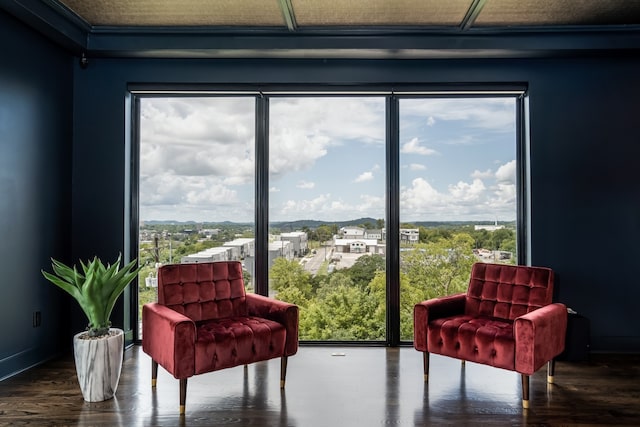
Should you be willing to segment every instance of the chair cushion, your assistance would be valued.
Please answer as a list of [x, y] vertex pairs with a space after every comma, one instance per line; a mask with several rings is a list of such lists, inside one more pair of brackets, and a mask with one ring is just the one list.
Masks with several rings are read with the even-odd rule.
[[236, 261], [189, 264], [170, 264], [161, 267], [158, 272], [158, 302], [190, 318], [195, 322], [234, 316], [247, 316], [247, 312], [241, 262]]
[[475, 316], [487, 316], [511, 320], [551, 303], [553, 294], [553, 286], [554, 274], [552, 270], [544, 267], [532, 267], [496, 264], [475, 263], [472, 269], [465, 306], [465, 314]]
[[427, 342], [428, 352], [484, 364], [505, 369], [514, 370], [515, 366], [515, 342], [513, 332], [513, 322], [508, 320], [486, 317], [474, 317], [467, 315], [457, 315], [434, 320], [429, 323]]
[[286, 337], [285, 327], [281, 324], [267, 319], [249, 316], [240, 316], [222, 319], [202, 321], [196, 324], [195, 363], [195, 374], [203, 373], [282, 356], [284, 352]]

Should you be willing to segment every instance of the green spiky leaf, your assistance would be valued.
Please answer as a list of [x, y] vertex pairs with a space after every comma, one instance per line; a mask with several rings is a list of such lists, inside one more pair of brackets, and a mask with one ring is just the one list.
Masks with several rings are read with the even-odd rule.
[[107, 334], [110, 326], [110, 316], [117, 300], [128, 284], [135, 279], [141, 268], [136, 266], [137, 260], [135, 259], [120, 269], [121, 255], [119, 255], [115, 263], [104, 265], [101, 260], [96, 257], [85, 263], [80, 259], [81, 272], [74, 266], [70, 267], [52, 258], [53, 274], [42, 270], [42, 276], [74, 297], [89, 320], [89, 336], [101, 336]]

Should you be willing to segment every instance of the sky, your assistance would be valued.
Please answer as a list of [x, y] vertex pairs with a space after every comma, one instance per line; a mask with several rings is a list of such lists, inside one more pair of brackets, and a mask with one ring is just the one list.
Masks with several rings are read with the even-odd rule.
[[[269, 106], [269, 218], [270, 222], [302, 220], [343, 221], [367, 217], [382, 219], [385, 214], [385, 97], [346, 97], [272, 97]], [[400, 99], [400, 222], [439, 221], [510, 221], [516, 218], [515, 155], [516, 145], [515, 98], [442, 98]], [[142, 98], [141, 107], [140, 175], [140, 218], [144, 221], [153, 220], [254, 222], [255, 144], [255, 103], [253, 97], [225, 97], [157, 98]]]

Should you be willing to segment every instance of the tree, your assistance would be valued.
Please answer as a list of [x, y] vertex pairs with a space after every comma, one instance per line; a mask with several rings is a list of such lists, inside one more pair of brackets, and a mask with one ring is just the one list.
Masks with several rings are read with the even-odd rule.
[[475, 241], [475, 248], [491, 248], [492, 246], [491, 239], [491, 235], [489, 231], [485, 229], [480, 229], [478, 230], [472, 230], [471, 234]]
[[331, 227], [327, 225], [321, 225], [316, 228], [315, 232], [317, 240], [323, 243], [331, 238], [333, 235]]
[[473, 253], [473, 238], [465, 233], [454, 234], [450, 239], [442, 238], [436, 241], [425, 244], [417, 244], [414, 250], [405, 252], [401, 255], [402, 259], [401, 268], [407, 275], [411, 284], [424, 292], [422, 299], [427, 299], [462, 291], [466, 288], [471, 267], [475, 260]]
[[443, 227], [429, 228], [423, 227], [419, 227], [419, 243], [426, 243], [436, 241], [440, 239], [450, 239], [453, 233], [450, 228]]
[[269, 278], [271, 288], [279, 293], [276, 298], [281, 299], [278, 295], [291, 294], [286, 288], [297, 288], [305, 299], [311, 297], [311, 275], [297, 262], [293, 260], [290, 261], [282, 257], [276, 258], [271, 268]]
[[360, 289], [364, 290], [372, 279], [373, 279], [377, 271], [385, 271], [386, 267], [386, 260], [380, 255], [373, 254], [371, 255], [364, 255], [359, 257], [351, 267], [345, 270], [355, 285]]
[[492, 250], [501, 250], [502, 246], [503, 246], [503, 242], [511, 240], [515, 240], [515, 234], [513, 230], [508, 229], [504, 228], [505, 229], [500, 229], [493, 231], [491, 238], [492, 244]]
[[377, 313], [379, 305], [375, 297], [369, 292], [364, 292], [353, 285], [348, 276], [337, 271], [318, 291], [317, 297], [310, 303], [306, 310], [301, 310], [300, 321], [300, 338], [314, 340], [367, 340], [384, 339], [384, 321], [380, 322]]
[[502, 241], [500, 246], [500, 250], [508, 252], [510, 252], [513, 254], [515, 254], [517, 250], [516, 245], [516, 241], [515, 237], [510, 239], [506, 239]]
[[354, 283], [347, 273], [343, 270], [344, 271], [337, 271], [328, 276], [325, 276], [325, 280], [321, 283], [316, 292], [317, 297], [320, 299], [325, 298], [329, 294], [333, 292], [338, 289], [342, 288], [353, 287]]

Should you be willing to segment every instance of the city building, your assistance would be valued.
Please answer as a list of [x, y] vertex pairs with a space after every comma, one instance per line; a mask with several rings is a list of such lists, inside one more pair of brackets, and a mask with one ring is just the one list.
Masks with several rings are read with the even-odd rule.
[[400, 239], [401, 243], [403, 243], [414, 244], [419, 242], [419, 229], [411, 229], [401, 228], [400, 231]]
[[298, 231], [293, 232], [287, 232], [279, 234], [279, 239], [291, 242], [294, 257], [300, 257], [306, 255], [308, 251], [308, 236], [306, 232]]

